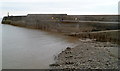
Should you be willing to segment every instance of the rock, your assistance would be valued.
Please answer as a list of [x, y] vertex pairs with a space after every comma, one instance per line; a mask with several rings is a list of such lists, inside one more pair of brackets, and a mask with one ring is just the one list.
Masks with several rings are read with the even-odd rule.
[[89, 62], [92, 62], [92, 59], [88, 59]]
[[72, 52], [70, 51], [65, 51], [65, 54], [70, 54]]
[[97, 61], [100, 62], [100, 60]]
[[66, 56], [65, 58], [72, 58], [73, 56], [71, 54], [70, 56]]
[[108, 66], [109, 64], [108, 63], [104, 64]]
[[71, 50], [71, 48], [69, 47], [67, 47], [66, 50]]
[[90, 49], [85, 49], [88, 50]]
[[91, 51], [92, 54], [96, 53], [92, 51]]
[[72, 55], [69, 56], [70, 58], [74, 56]]
[[69, 65], [70, 64], [74, 64], [74, 62], [73, 62], [69, 61], [71, 62], [66, 62], [64, 63]]
[[55, 64], [51, 64], [48, 66], [60, 66], [60, 65], [56, 63]]

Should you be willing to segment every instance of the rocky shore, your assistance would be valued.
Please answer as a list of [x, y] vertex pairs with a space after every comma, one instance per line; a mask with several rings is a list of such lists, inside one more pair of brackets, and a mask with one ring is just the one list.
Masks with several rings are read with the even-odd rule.
[[120, 47], [116, 44], [115, 44], [108, 42], [96, 42], [95, 40], [87, 39], [85, 40], [80, 40], [78, 45], [75, 47], [74, 48], [68, 47], [57, 56], [56, 55], [55, 61], [56, 59], [56, 62], [52, 64], [50, 64], [50, 67], [53, 69], [118, 69], [118, 59], [119, 61], [118, 54], [118, 47]]

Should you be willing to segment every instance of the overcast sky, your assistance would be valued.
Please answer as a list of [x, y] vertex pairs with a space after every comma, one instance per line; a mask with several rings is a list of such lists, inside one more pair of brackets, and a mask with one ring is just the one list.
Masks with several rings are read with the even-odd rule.
[[118, 12], [118, 4], [119, 0], [0, 0], [0, 17], [2, 17], [8, 14], [6, 13], [9, 12], [11, 16], [12, 15], [26, 15], [31, 13], [35, 13], [39, 14], [37, 13], [41, 14], [40, 13], [44, 14], [48, 13], [52, 14], [50, 13], [55, 14], [60, 13], [65, 14], [80, 15], [86, 14], [84, 15], [93, 14], [117, 14]]

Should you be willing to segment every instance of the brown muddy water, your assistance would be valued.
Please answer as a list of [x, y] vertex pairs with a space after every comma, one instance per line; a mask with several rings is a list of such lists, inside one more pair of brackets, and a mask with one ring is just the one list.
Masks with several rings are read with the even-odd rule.
[[19, 27], [8, 25], [2, 25], [2, 68], [5, 69], [47, 69], [49, 68], [49, 64], [54, 63], [54, 57], [67, 47], [73, 47], [77, 45], [77, 41], [80, 41], [77, 38], [65, 36], [58, 34], [59, 33], [47, 32], [35, 29], [31, 29]]

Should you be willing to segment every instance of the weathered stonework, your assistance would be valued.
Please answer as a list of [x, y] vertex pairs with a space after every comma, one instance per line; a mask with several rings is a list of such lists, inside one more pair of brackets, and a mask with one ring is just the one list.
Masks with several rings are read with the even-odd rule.
[[[119, 29], [119, 27], [118, 23], [117, 24], [113, 22], [118, 22], [119, 20], [118, 19], [118, 15], [75, 15], [59, 14], [29, 14], [26, 16], [14, 16], [4, 17], [2, 21], [3, 24], [9, 24], [16, 25], [20, 26], [27, 27], [35, 28], [45, 30], [53, 31], [66, 32], [64, 33], [69, 32], [67, 33], [72, 32], [87, 32], [101, 30], [117, 29]], [[106, 22], [108, 23], [105, 23]]]

